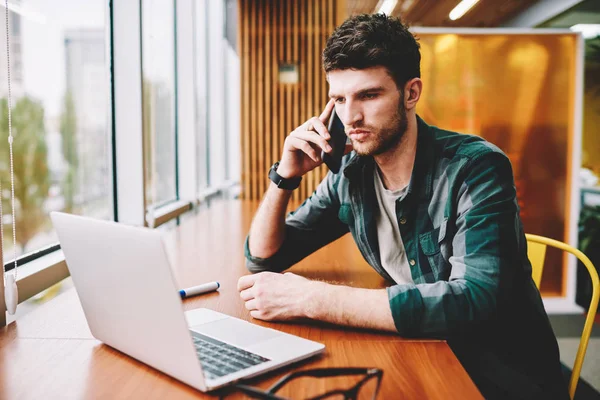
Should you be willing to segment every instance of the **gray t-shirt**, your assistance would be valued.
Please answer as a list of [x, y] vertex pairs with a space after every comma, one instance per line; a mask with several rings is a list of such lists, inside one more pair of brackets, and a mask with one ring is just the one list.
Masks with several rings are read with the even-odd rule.
[[379, 211], [376, 220], [380, 256], [383, 267], [393, 280], [398, 284], [414, 283], [411, 274], [410, 268], [401, 235], [395, 210], [396, 206], [396, 201], [404, 197], [408, 187], [394, 191], [386, 190], [379, 174], [378, 168], [375, 168], [374, 176], [374, 182], [376, 195], [379, 207]]

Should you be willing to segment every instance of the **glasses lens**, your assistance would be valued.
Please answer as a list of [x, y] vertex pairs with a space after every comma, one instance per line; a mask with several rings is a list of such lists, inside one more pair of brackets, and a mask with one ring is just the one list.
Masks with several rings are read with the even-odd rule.
[[345, 376], [320, 378], [308, 377], [302, 377], [296, 378], [287, 383], [275, 393], [279, 396], [294, 400], [298, 399], [308, 399], [321, 396], [326, 393], [331, 392], [338, 392], [324, 398], [328, 400], [345, 400], [344, 392], [356, 385], [366, 375], [343, 375]]
[[375, 400], [377, 396], [378, 386], [378, 380], [376, 376], [373, 376], [364, 383], [360, 388], [358, 393], [357, 400]]

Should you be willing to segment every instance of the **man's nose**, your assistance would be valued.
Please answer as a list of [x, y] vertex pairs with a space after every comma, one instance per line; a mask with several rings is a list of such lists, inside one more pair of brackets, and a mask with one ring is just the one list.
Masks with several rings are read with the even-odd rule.
[[362, 110], [356, 103], [352, 102], [347, 102], [344, 107], [345, 109], [343, 114], [342, 121], [345, 126], [353, 126], [359, 122], [363, 120], [363, 114]]

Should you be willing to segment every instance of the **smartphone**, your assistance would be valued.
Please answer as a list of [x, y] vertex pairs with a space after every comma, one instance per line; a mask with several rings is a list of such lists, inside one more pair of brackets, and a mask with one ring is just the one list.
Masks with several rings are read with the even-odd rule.
[[339, 172], [341, 166], [341, 162], [344, 155], [347, 138], [343, 124], [337, 115], [334, 108], [330, 117], [328, 125], [328, 130], [331, 137], [328, 141], [329, 145], [333, 148], [329, 154], [323, 151], [321, 153], [321, 158], [331, 171], [336, 174]]

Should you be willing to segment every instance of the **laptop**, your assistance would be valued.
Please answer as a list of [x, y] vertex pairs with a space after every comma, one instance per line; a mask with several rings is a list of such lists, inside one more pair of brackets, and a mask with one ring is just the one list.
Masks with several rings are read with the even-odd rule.
[[175, 284], [160, 233], [155, 230], [55, 212], [50, 214], [91, 333], [100, 341], [156, 369], [201, 391], [209, 391], [243, 379], [255, 376], [323, 352], [326, 347], [322, 344], [261, 326], [208, 309], [197, 309], [184, 312], [178, 289]]

